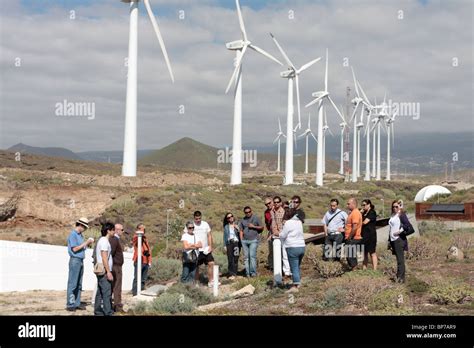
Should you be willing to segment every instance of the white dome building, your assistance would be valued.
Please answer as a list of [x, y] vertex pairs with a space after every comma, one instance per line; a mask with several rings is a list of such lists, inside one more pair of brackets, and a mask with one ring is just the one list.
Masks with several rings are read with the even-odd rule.
[[424, 202], [431, 198], [432, 197], [438, 195], [442, 195], [451, 194], [451, 191], [444, 187], [439, 185], [428, 185], [420, 190], [416, 195], [414, 201], [419, 203], [420, 202]]

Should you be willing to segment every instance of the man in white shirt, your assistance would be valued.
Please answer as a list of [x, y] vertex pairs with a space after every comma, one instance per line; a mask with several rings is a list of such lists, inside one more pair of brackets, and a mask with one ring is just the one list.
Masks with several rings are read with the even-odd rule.
[[115, 232], [115, 228], [114, 224], [108, 222], [102, 226], [101, 233], [102, 236], [97, 243], [95, 251], [96, 264], [103, 264], [105, 269], [105, 273], [101, 275], [97, 275], [98, 283], [94, 306], [94, 315], [103, 316], [109, 316], [113, 315], [112, 302], [112, 286], [113, 276], [111, 270], [112, 270], [113, 262], [111, 252], [111, 246], [109, 240], [111, 237], [112, 239]]
[[324, 243], [323, 258], [324, 260], [333, 259], [338, 260], [340, 259], [341, 245], [344, 239], [344, 230], [346, 222], [348, 217], [347, 213], [338, 208], [339, 202], [336, 198], [331, 199], [329, 209], [324, 216], [322, 222], [324, 225], [324, 230], [326, 238]]
[[208, 286], [213, 288], [213, 267], [215, 263], [212, 253], [213, 247], [212, 231], [208, 223], [202, 220], [202, 213], [199, 211], [195, 211], [193, 215], [194, 217], [194, 233], [196, 237], [196, 243], [201, 242], [202, 246], [199, 250], [198, 263], [196, 273], [196, 281], [199, 281], [199, 266], [203, 264], [207, 265], [208, 269]]

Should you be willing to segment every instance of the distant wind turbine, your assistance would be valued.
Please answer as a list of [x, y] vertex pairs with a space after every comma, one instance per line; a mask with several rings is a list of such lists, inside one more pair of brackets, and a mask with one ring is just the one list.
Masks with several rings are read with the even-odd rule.
[[305, 174], [308, 174], [308, 160], [309, 154], [308, 156], [309, 150], [309, 136], [313, 136], [312, 137], [316, 142], [317, 143], [318, 142], [316, 138], [311, 129], [311, 124], [310, 119], [311, 121], [311, 116], [309, 113], [308, 118], [308, 128], [300, 135], [297, 137], [305, 137], [306, 146], [305, 161]]
[[285, 134], [282, 131], [281, 125], [280, 118], [278, 118], [278, 122], [279, 130], [277, 134], [277, 136], [273, 142], [274, 145], [277, 141], [278, 143], [278, 157], [277, 172], [281, 172], [280, 167], [281, 159], [280, 161], [281, 147], [281, 138], [284, 137], [286, 138]]

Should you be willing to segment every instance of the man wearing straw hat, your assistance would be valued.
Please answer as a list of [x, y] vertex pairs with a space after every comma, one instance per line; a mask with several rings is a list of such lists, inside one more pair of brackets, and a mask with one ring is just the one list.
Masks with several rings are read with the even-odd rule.
[[81, 218], [75, 222], [75, 227], [71, 232], [67, 240], [68, 252], [70, 257], [69, 264], [69, 271], [67, 289], [67, 299], [66, 310], [74, 312], [76, 309], [81, 310], [85, 309], [80, 300], [81, 296], [83, 273], [84, 268], [83, 263], [87, 246], [93, 243], [94, 239], [90, 238], [86, 241], [84, 241], [83, 233], [89, 226], [89, 222], [87, 218]]

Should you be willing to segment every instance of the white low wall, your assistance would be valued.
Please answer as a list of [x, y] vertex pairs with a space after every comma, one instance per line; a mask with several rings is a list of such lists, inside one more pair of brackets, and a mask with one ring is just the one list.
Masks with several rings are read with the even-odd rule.
[[[60, 246], [40, 244], [6, 241], [0, 240], [0, 292], [38, 290], [66, 290], [67, 288], [69, 255], [66, 246]], [[93, 249], [87, 249], [84, 261], [83, 290], [93, 290], [97, 282], [97, 278], [93, 272], [92, 253]], [[133, 271], [132, 253], [124, 252], [123, 279], [122, 284], [123, 290], [131, 290], [133, 278]]]

